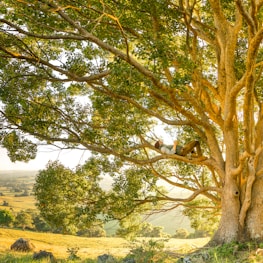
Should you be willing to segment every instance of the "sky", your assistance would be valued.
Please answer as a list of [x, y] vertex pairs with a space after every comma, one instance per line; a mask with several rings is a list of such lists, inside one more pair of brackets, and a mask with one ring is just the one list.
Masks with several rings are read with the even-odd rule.
[[[0, 147], [0, 170], [3, 171], [10, 170], [14, 171], [21, 170], [29, 170], [38, 171], [44, 169], [49, 161], [59, 161], [67, 167], [70, 168], [74, 168], [78, 165], [84, 164], [87, 159], [88, 159], [90, 155], [88, 149], [87, 151], [81, 150], [60, 150], [57, 148], [50, 146], [39, 146], [37, 156], [35, 159], [28, 162], [27, 163], [23, 162], [14, 162], [16, 163], [11, 162], [5, 149]], [[169, 144], [173, 144], [173, 140], [176, 139], [170, 136], [164, 131], [162, 127], [158, 126], [154, 133], [160, 135], [158, 139], [162, 139], [165, 143]]]
[[14, 162], [16, 163], [11, 162], [8, 156], [7, 152], [4, 148], [0, 148], [0, 170], [4, 171], [7, 170], [32, 170], [36, 171], [40, 170], [45, 169], [46, 165], [50, 160], [54, 161], [58, 160], [67, 167], [72, 168], [76, 167], [77, 165], [82, 164], [88, 159], [89, 155], [89, 151], [73, 150], [58, 150], [49, 146], [40, 146], [38, 153], [36, 158], [26, 163], [24, 162]]

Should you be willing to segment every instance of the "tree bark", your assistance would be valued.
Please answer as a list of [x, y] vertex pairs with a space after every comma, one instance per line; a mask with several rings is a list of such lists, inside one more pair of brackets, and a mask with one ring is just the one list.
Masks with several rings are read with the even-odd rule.
[[263, 215], [262, 211], [263, 197], [263, 190], [262, 192], [263, 186], [263, 177], [258, 177], [255, 182], [253, 186], [252, 199], [251, 205], [249, 210], [248, 210], [246, 222], [246, 239], [249, 240], [253, 239], [262, 240], [263, 238], [263, 227], [262, 229], [263, 223]]
[[214, 243], [218, 244], [230, 242], [238, 239], [239, 233], [239, 225], [238, 223], [240, 206], [239, 197], [239, 192], [238, 187], [236, 182], [233, 178], [231, 174], [226, 176], [226, 181], [222, 193], [222, 214], [218, 229], [211, 241], [212, 245]]
[[246, 222], [246, 239], [249, 240], [253, 239], [262, 240], [263, 238], [263, 216], [262, 212], [263, 196], [263, 179], [262, 175], [263, 159], [262, 148], [261, 144], [262, 140], [262, 129], [260, 131], [259, 128], [262, 128], [262, 120], [260, 117], [259, 121], [256, 127], [256, 136], [257, 148], [254, 160], [254, 176], [255, 178], [252, 190], [251, 199], [251, 203], [249, 209], [247, 213]]

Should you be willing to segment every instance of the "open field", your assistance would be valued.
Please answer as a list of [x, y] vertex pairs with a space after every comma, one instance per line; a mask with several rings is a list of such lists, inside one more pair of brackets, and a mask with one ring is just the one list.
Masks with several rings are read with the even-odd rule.
[[[55, 257], [59, 259], [66, 259], [68, 256], [67, 249], [78, 247], [79, 249], [78, 256], [84, 259], [89, 258], [94, 259], [98, 256], [106, 253], [111, 254], [117, 257], [123, 257], [128, 254], [132, 247], [132, 243], [122, 238], [89, 238], [66, 235], [46, 233], [41, 233], [0, 228], [0, 253], [3, 254], [10, 252], [10, 247], [17, 239], [22, 238], [29, 239], [35, 247], [35, 251], [44, 250], [52, 252]], [[165, 250], [166, 250], [172, 253], [186, 253], [197, 249], [205, 245], [210, 240], [207, 238], [200, 238], [198, 239], [169, 239], [165, 244]], [[138, 240], [142, 242], [142, 239]]]
[[[36, 209], [35, 204], [36, 201], [35, 200], [34, 196], [25, 196], [21, 197], [7, 196], [0, 196], [0, 209], [8, 209], [12, 208], [13, 211], [18, 212], [22, 210], [32, 209]], [[8, 202], [9, 206], [7, 207], [2, 205], [3, 203], [4, 202]]]
[[[13, 211], [18, 212], [22, 210], [32, 209], [36, 209], [35, 204], [35, 199], [32, 193], [33, 186], [35, 181], [36, 172], [30, 171], [0, 171], [0, 194], [1, 192], [0, 201], [0, 209], [8, 209]], [[25, 190], [28, 192], [28, 196], [22, 196]], [[3, 206], [4, 202], [8, 203], [8, 206]]]
[[[121, 238], [89, 238], [47, 233], [40, 233], [10, 229], [0, 229], [0, 262], [13, 263], [26, 263], [37, 262], [32, 259], [33, 253], [42, 250], [50, 252], [54, 255], [59, 262], [97, 263], [97, 256], [105, 254], [111, 254], [114, 258], [119, 259], [113, 262], [125, 262], [121, 260], [131, 251], [135, 244]], [[251, 244], [253, 243], [242, 244], [235, 243], [227, 244], [213, 248], [209, 248], [205, 246], [209, 240], [208, 238], [200, 238], [198, 239], [170, 239], [164, 242], [165, 246], [162, 252], [170, 256], [166, 261], [160, 261], [153, 257], [149, 261], [142, 259], [141, 263], [159, 262], [166, 263], [175, 263], [182, 262], [177, 260], [182, 257], [190, 259], [192, 263], [263, 263], [263, 244]], [[35, 247], [34, 251], [29, 253], [15, 252], [11, 251], [10, 247], [15, 241], [21, 237], [30, 240]], [[67, 249], [79, 247], [77, 255], [79, 259], [75, 261], [69, 260], [69, 255]], [[143, 240], [148, 241], [150, 239], [138, 239], [136, 248], [141, 247]], [[204, 261], [204, 254], [208, 256]], [[144, 256], [143, 251], [139, 255]], [[156, 240], [162, 242], [161, 238]], [[260, 254], [256, 254], [259, 249]], [[44, 260], [43, 263], [49, 261]]]

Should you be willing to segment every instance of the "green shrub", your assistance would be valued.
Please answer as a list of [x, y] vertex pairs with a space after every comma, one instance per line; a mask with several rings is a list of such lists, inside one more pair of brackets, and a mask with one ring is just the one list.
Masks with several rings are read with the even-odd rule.
[[188, 237], [189, 235], [189, 233], [187, 229], [181, 228], [179, 229], [177, 229], [173, 237], [175, 238], [184, 239]]
[[81, 258], [77, 256], [77, 254], [79, 250], [79, 248], [77, 247], [73, 247], [75, 248], [67, 248], [67, 253], [69, 254], [68, 259], [71, 260], [78, 260]]
[[152, 239], [148, 241], [142, 241], [139, 245], [135, 245], [135, 248], [131, 250], [131, 253], [125, 258], [132, 258], [134, 259], [136, 263], [150, 263], [148, 262], [161, 263], [168, 262], [168, 256], [164, 251], [164, 241], [156, 240], [152, 240]]
[[20, 255], [8, 254], [4, 254], [6, 255], [1, 255], [0, 258], [0, 262], [11, 263], [27, 263], [32, 262], [32, 255]]

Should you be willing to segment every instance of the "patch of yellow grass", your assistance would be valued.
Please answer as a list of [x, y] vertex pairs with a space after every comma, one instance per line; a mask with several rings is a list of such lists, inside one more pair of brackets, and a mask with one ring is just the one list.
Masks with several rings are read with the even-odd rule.
[[205, 238], [187, 239], [178, 239], [172, 238], [168, 240], [169, 241], [165, 244], [165, 248], [170, 251], [172, 252], [179, 253], [188, 253], [196, 250], [205, 246], [210, 240], [210, 238]]
[[[32, 209], [36, 209], [35, 203], [36, 203], [35, 197], [33, 196], [24, 196], [18, 197], [5, 195], [0, 197], [0, 209], [10, 210], [12, 208], [13, 211], [18, 212], [22, 210]], [[8, 206], [2, 206], [2, 205], [4, 201], [8, 202]]]
[[[111, 254], [117, 257], [123, 257], [128, 254], [132, 247], [130, 242], [122, 238], [89, 238], [66, 235], [47, 233], [42, 233], [0, 228], [0, 253], [6, 253], [10, 250], [10, 246], [19, 238], [29, 239], [35, 247], [35, 251], [44, 250], [51, 252], [57, 258], [64, 259], [68, 257], [67, 249], [78, 247], [79, 249], [77, 255], [84, 259], [87, 258], [97, 258], [98, 255], [106, 254]], [[165, 249], [175, 253], [192, 251], [205, 245], [209, 240], [209, 238], [199, 238], [197, 239], [169, 239], [165, 244]], [[146, 239], [140, 238], [139, 242], [143, 240], [150, 240], [150, 238]]]
[[4, 229], [0, 228], [0, 253], [6, 253], [10, 248], [10, 247], [17, 239], [22, 238], [29, 239], [35, 247], [35, 251], [44, 250], [54, 253], [52, 254], [57, 258], [67, 258], [68, 256], [67, 249], [77, 247], [79, 248], [78, 256], [82, 258], [95, 258], [99, 255], [106, 253], [109, 253], [118, 256], [124, 256], [129, 253], [130, 247], [129, 242], [121, 238], [89, 238], [66, 235], [46, 233], [31, 232], [27, 231], [23, 231], [11, 229]]

